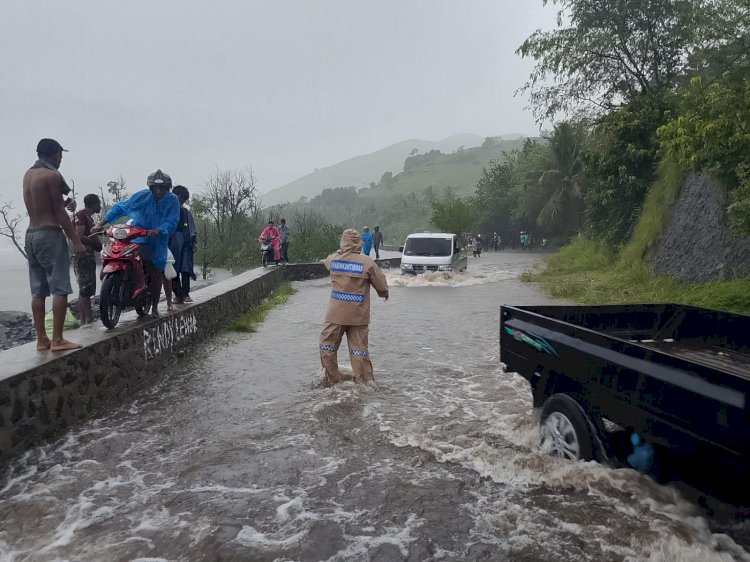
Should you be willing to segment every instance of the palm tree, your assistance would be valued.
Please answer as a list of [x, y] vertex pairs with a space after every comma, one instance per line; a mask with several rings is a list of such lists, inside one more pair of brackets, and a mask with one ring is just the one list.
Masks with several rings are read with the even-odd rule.
[[574, 232], [579, 227], [581, 218], [581, 200], [580, 179], [583, 166], [581, 152], [584, 135], [582, 129], [568, 122], [563, 122], [556, 125], [549, 141], [551, 156], [546, 164], [547, 168], [539, 175], [538, 183], [548, 198], [535, 220], [540, 228], [547, 231], [555, 229], [568, 234]]

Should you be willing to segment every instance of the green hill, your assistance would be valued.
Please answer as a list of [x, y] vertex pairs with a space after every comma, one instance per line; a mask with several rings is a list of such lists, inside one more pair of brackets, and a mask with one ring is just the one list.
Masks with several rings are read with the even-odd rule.
[[484, 140], [480, 147], [459, 150], [446, 154], [436, 150], [409, 156], [401, 164], [402, 173], [379, 172], [380, 179], [371, 188], [359, 188], [353, 185], [327, 188], [311, 198], [284, 205], [283, 213], [293, 221], [298, 214], [307, 210], [314, 210], [328, 223], [360, 229], [365, 225], [381, 224], [385, 233], [386, 243], [400, 244], [406, 234], [427, 228], [432, 210], [432, 202], [450, 195], [463, 197], [473, 195], [484, 168], [488, 166], [491, 160], [504, 158], [505, 153], [521, 147], [525, 139], [521, 137], [507, 140], [495, 137]]
[[404, 162], [414, 150], [421, 153], [437, 150], [450, 153], [461, 147], [473, 147], [482, 144], [485, 138], [472, 134], [458, 134], [436, 142], [417, 139], [405, 140], [369, 154], [357, 156], [328, 167], [318, 169], [281, 187], [272, 190], [263, 195], [263, 202], [265, 206], [296, 201], [301, 197], [311, 198], [320, 193], [325, 189], [345, 186], [366, 187], [372, 182], [378, 183], [385, 171], [397, 174], [403, 170]]
[[408, 157], [403, 164], [404, 171], [389, 178], [383, 176], [377, 186], [358, 191], [363, 197], [370, 198], [397, 194], [406, 195], [414, 194], [423, 195], [430, 192], [437, 198], [442, 198], [448, 190], [455, 195], [461, 197], [473, 195], [484, 168], [493, 160], [504, 158], [505, 153], [522, 147], [525, 138], [505, 140], [495, 136], [478, 147], [459, 150], [446, 154], [436, 151]]

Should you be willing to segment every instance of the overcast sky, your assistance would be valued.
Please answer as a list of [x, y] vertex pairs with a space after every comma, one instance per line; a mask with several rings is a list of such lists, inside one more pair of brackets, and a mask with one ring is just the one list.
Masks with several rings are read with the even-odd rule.
[[226, 1], [94, 0], [24, 2], [7, 0], [0, 5], [0, 196], [22, 206], [20, 190], [23, 173], [34, 162], [36, 142], [43, 137], [54, 137], [67, 149], [60, 171], [74, 181], [79, 194], [90, 192], [123, 174], [131, 191], [142, 187], [148, 173], [159, 167], [193, 190], [198, 190], [214, 169], [253, 166], [261, 191], [271, 190], [315, 169], [410, 138], [436, 140], [465, 131], [485, 136], [506, 133], [536, 134], [537, 129], [523, 99], [514, 98], [514, 91], [524, 82], [533, 64], [516, 56], [514, 50], [534, 29], [554, 26], [555, 11], [538, 0], [249, 0]]

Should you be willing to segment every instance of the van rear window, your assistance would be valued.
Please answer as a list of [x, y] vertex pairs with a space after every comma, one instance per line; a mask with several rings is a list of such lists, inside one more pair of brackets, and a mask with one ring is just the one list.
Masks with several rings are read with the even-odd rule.
[[417, 256], [452, 256], [452, 240], [445, 238], [408, 238], [404, 247], [404, 255]]

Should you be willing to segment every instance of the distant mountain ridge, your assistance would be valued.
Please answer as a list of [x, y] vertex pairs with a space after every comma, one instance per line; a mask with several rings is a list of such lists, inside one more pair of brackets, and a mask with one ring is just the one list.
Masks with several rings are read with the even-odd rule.
[[[403, 171], [404, 163], [415, 148], [420, 154], [435, 150], [445, 153], [451, 153], [462, 147], [466, 149], [479, 146], [484, 142], [485, 137], [469, 133], [455, 135], [438, 141], [428, 141], [420, 139], [408, 139], [368, 154], [356, 156], [328, 167], [318, 169], [285, 185], [270, 191], [263, 195], [263, 206], [296, 201], [301, 197], [311, 198], [319, 194], [325, 189], [337, 187], [355, 186], [359, 188], [366, 187], [372, 182], [378, 183], [385, 172], [391, 172], [395, 175]], [[523, 135], [502, 135], [505, 139], [521, 138]]]

